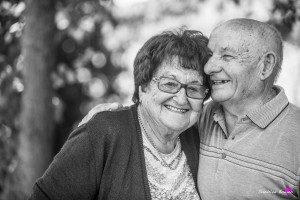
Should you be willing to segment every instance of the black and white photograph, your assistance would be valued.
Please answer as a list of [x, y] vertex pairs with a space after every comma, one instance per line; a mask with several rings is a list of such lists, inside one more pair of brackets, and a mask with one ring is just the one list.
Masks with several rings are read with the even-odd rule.
[[300, 0], [75, 0], [0, 0], [0, 200], [300, 200]]

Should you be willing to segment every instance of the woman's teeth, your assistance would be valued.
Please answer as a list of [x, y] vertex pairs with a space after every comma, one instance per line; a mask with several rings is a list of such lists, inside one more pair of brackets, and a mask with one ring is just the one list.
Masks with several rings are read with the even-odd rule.
[[188, 111], [187, 109], [181, 109], [168, 105], [165, 106], [165, 107], [171, 110], [178, 112], [184, 113]]

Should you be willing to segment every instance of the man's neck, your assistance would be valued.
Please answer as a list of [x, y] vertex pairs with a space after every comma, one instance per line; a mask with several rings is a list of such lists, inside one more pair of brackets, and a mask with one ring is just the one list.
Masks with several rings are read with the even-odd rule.
[[244, 100], [246, 101], [232, 102], [222, 102], [221, 105], [222, 105], [226, 123], [226, 128], [229, 135], [232, 131], [233, 131], [238, 120], [246, 115], [253, 110], [259, 109], [263, 104], [265, 104], [271, 100], [276, 96], [276, 91], [273, 89], [268, 89], [270, 90], [263, 92], [259, 97], [252, 99], [254, 98], [248, 98]]

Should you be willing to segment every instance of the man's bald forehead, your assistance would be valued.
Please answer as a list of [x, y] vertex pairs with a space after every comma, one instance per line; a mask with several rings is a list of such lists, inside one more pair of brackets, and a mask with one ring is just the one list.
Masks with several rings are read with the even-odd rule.
[[262, 22], [256, 20], [244, 18], [235, 18], [237, 19], [232, 19], [225, 22], [219, 25], [220, 27], [226, 25], [226, 26], [230, 26], [238, 28], [246, 28], [251, 29], [256, 28], [261, 26], [265, 26], [266, 24]]
[[212, 33], [220, 31], [224, 33], [224, 31], [229, 31], [238, 32], [247, 36], [254, 38], [257, 42], [259, 44], [264, 44], [265, 50], [270, 50], [272, 49], [278, 53], [282, 60], [282, 48], [283, 48], [281, 35], [280, 34], [276, 28], [266, 23], [251, 19], [242, 18], [238, 18], [236, 19], [232, 19], [225, 22], [221, 24], [214, 29]]
[[218, 30], [219, 29], [225, 30], [224, 29], [235, 31], [242, 33], [247, 33], [253, 36], [258, 37], [258, 39], [264, 39], [262, 38], [266, 37], [266, 33], [270, 31], [267, 30], [272, 28], [268, 25], [262, 22], [257, 21], [257, 20], [243, 18], [240, 18], [236, 19], [232, 19], [225, 22], [216, 27], [213, 31], [213, 32]]

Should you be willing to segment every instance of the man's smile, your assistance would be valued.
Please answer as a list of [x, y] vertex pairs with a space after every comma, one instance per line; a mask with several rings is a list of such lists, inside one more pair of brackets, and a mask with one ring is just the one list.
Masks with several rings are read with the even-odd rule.
[[217, 85], [224, 84], [229, 82], [229, 80], [214, 80], [216, 81], [211, 81], [212, 83], [212, 85]]

